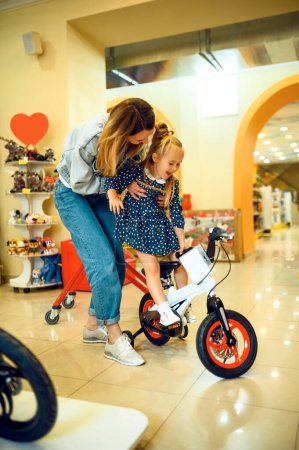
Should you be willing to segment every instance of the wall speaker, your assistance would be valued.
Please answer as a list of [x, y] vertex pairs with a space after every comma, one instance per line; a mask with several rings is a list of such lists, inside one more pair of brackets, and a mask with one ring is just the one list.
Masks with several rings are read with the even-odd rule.
[[26, 54], [31, 55], [41, 55], [43, 52], [41, 37], [40, 37], [39, 33], [35, 32], [27, 32], [22, 35], [25, 50]]

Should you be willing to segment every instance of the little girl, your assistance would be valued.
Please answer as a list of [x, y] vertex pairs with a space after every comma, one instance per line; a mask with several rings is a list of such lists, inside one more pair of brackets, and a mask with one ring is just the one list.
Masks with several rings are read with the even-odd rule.
[[[179, 200], [179, 182], [173, 175], [178, 169], [184, 156], [184, 150], [182, 144], [173, 134], [164, 123], [156, 124], [156, 129], [151, 146], [145, 160], [140, 164], [121, 170], [116, 177], [107, 179], [105, 186], [109, 200], [110, 208], [117, 215], [115, 235], [121, 242], [129, 245], [135, 249], [145, 271], [148, 288], [156, 304], [151, 310], [157, 310], [160, 315], [160, 323], [165, 327], [179, 321], [179, 317], [174, 314], [166, 300], [161, 283], [159, 262], [156, 256], [166, 256], [172, 260], [176, 260], [175, 254], [177, 251], [181, 252], [187, 247], [184, 234], [184, 221]], [[118, 196], [134, 179], [146, 192], [146, 196], [141, 196], [137, 200], [127, 193], [122, 203]], [[188, 276], [183, 266], [179, 266], [175, 271], [175, 281], [178, 289], [186, 285], [188, 280]], [[190, 307], [185, 314], [189, 322], [197, 320]], [[164, 206], [159, 206], [158, 199], [160, 195], [164, 195]]]

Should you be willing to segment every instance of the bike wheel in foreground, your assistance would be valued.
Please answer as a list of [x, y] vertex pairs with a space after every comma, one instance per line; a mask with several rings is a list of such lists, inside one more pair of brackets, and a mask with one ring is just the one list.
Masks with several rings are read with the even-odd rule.
[[[55, 391], [52, 383], [42, 364], [39, 361], [27, 347], [14, 337], [0, 328], [0, 437], [14, 441], [27, 442], [36, 440], [47, 434], [55, 424], [57, 416], [57, 400]], [[23, 386], [28, 391], [32, 391], [34, 398], [33, 404], [26, 404], [26, 414], [24, 417], [24, 397], [22, 401]], [[18, 411], [22, 409], [22, 414]]]
[[247, 372], [254, 362], [257, 354], [257, 340], [255, 332], [249, 321], [241, 314], [231, 310], [226, 310], [226, 312], [231, 332], [237, 341], [235, 346], [231, 347], [227, 344], [227, 339], [217, 315], [216, 312], [209, 314], [202, 322], [198, 330], [196, 338], [196, 346], [198, 355], [202, 363], [210, 372], [219, 377], [224, 378], [233, 378], [238, 377]]

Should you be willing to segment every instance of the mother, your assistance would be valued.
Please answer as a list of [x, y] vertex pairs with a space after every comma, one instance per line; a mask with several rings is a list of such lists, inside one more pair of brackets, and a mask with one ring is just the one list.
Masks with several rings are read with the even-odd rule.
[[[54, 194], [55, 205], [65, 226], [69, 231], [78, 254], [84, 266], [91, 289], [92, 296], [88, 312], [88, 319], [83, 331], [83, 343], [105, 342], [105, 357], [126, 365], [137, 366], [144, 364], [144, 360], [132, 347], [127, 336], [122, 334], [119, 324], [121, 292], [125, 274], [125, 262], [121, 243], [113, 237], [115, 222], [114, 214], [109, 210], [109, 204], [104, 187], [105, 177], [115, 176], [119, 169], [125, 165], [135, 164], [143, 158], [148, 142], [155, 130], [155, 115], [153, 109], [146, 101], [132, 97], [121, 102], [114, 107], [108, 116], [94, 118], [76, 127], [67, 135], [61, 160], [57, 168], [59, 175]], [[129, 191], [134, 198], [145, 195], [143, 190], [134, 181], [129, 187]]]

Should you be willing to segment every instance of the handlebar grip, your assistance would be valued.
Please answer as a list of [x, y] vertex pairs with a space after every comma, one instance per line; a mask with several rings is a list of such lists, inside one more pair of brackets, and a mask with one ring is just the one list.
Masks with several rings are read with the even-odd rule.
[[186, 253], [193, 249], [195, 247], [190, 247], [188, 248], [183, 250], [183, 252], [181, 253], [177, 251], [175, 254], [176, 258], [178, 259]]

